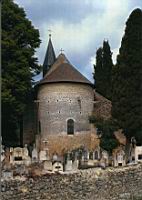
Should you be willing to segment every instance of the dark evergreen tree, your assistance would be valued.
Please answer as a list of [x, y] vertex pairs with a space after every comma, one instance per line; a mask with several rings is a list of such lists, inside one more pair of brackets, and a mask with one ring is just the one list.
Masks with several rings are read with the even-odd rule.
[[19, 125], [22, 121], [23, 112], [25, 111], [26, 104], [31, 92], [32, 84], [32, 80], [33, 76], [39, 72], [39, 67], [37, 63], [37, 59], [34, 55], [35, 51], [35, 48], [39, 47], [40, 43], [39, 35], [39, 31], [33, 27], [32, 23], [27, 19], [23, 8], [19, 8], [19, 6], [12, 1], [14, 0], [3, 0], [2, 3], [2, 131], [3, 143], [7, 145], [9, 140], [11, 143], [16, 141], [17, 130], [19, 130]]
[[105, 97], [109, 99], [111, 99], [111, 93], [112, 85], [111, 81], [112, 77], [112, 65], [113, 67], [112, 59], [112, 55], [108, 41], [104, 41], [103, 44], [103, 48], [99, 48], [96, 53], [96, 57], [95, 74], [94, 76], [95, 80], [95, 85], [96, 91]]
[[112, 53], [110, 49], [110, 45], [109, 45], [108, 41], [104, 41], [103, 44], [103, 64], [102, 62], [103, 66], [103, 73], [104, 77], [103, 75], [104, 89], [104, 96], [109, 99], [111, 99], [112, 87], [112, 69], [113, 65], [112, 58]]
[[126, 23], [125, 33], [122, 39], [121, 45], [117, 59], [117, 63], [113, 71], [113, 86], [112, 107], [112, 116], [123, 130], [129, 141], [132, 136], [136, 137], [137, 142], [142, 144], [142, 10], [138, 8], [133, 11], [130, 15]]
[[103, 88], [102, 84], [103, 85], [102, 70], [102, 48], [100, 47], [96, 52], [96, 65], [94, 65], [94, 75], [95, 85], [96, 91], [100, 93], [101, 95], [103, 92]]

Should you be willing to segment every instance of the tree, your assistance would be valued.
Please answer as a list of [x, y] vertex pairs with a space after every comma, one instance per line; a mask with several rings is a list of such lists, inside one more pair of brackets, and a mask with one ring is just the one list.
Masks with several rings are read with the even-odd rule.
[[14, 142], [16, 139], [17, 132], [19, 129], [19, 125], [22, 121], [22, 117], [26, 107], [26, 105], [31, 94], [33, 78], [39, 71], [39, 67], [37, 63], [37, 59], [38, 58], [34, 57], [35, 49], [40, 46], [39, 31], [33, 27], [32, 23], [27, 19], [23, 8], [21, 8], [11, 0], [3, 0], [2, 3], [2, 135], [4, 144], [8, 144], [8, 141]]
[[102, 68], [102, 51], [103, 51], [101, 47], [96, 51], [96, 65], [94, 65], [94, 75], [95, 85], [96, 91], [102, 94], [103, 92], [103, 88], [102, 84], [103, 86], [102, 82], [103, 84], [102, 73], [103, 69]]
[[105, 97], [109, 99], [111, 99], [111, 95], [112, 83], [111, 81], [112, 77], [111, 72], [112, 74], [112, 65], [113, 67], [112, 59], [112, 55], [108, 41], [103, 40], [103, 48], [99, 48], [96, 53], [96, 65], [94, 66], [95, 70], [95, 77], [94, 75], [95, 81], [96, 91], [103, 95]]
[[112, 106], [112, 115], [114, 119], [123, 130], [129, 141], [132, 136], [135, 136], [137, 141], [142, 144], [142, 10], [137, 7], [130, 15], [126, 23], [125, 33], [122, 39], [121, 45], [117, 59], [117, 63], [113, 71], [113, 85]]
[[117, 124], [115, 124], [115, 123], [112, 119], [106, 120], [105, 120], [101, 118], [97, 118], [92, 115], [89, 119], [90, 123], [94, 124], [97, 129], [97, 133], [100, 138], [100, 147], [105, 150], [109, 152], [110, 156], [112, 153], [113, 149], [117, 148], [118, 144], [119, 146], [119, 142], [116, 138], [114, 134], [114, 131], [118, 130]]

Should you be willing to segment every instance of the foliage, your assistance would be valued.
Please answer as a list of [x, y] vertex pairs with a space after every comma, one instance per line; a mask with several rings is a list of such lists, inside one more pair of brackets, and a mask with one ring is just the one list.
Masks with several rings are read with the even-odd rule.
[[102, 93], [103, 93], [102, 82], [103, 82], [102, 71], [103, 73], [102, 66], [102, 53], [103, 51], [101, 47], [96, 51], [96, 65], [94, 65], [94, 72], [95, 86], [97, 92]]
[[124, 130], [124, 133], [129, 141], [132, 136], [134, 136], [138, 142], [142, 144], [142, 58], [142, 9], [135, 9], [130, 15], [126, 23], [125, 33], [122, 39], [121, 45], [117, 59], [117, 63], [113, 70], [113, 84], [112, 107], [112, 114], [113, 118], [117, 121], [118, 125]]
[[19, 125], [22, 121], [22, 117], [26, 107], [26, 105], [31, 95], [32, 84], [33, 78], [39, 71], [39, 67], [37, 63], [37, 59], [34, 55], [35, 53], [35, 49], [40, 46], [39, 31], [33, 27], [32, 23], [27, 19], [23, 8], [21, 8], [11, 0], [3, 0], [2, 3], [2, 129], [3, 143], [7, 144], [7, 141], [16, 141], [16, 133], [19, 128]]
[[97, 133], [100, 137], [100, 144], [101, 148], [102, 148], [107, 151], [111, 154], [113, 149], [115, 149], [119, 144], [119, 143], [114, 134], [114, 131], [118, 130], [118, 127], [112, 119], [108, 120], [99, 119], [92, 116], [90, 118], [90, 123], [93, 123], [97, 128]]
[[96, 65], [94, 67], [95, 72], [94, 76], [95, 82], [96, 91], [105, 97], [109, 99], [111, 99], [111, 94], [112, 84], [111, 80], [112, 78], [111, 74], [113, 65], [112, 60], [112, 55], [108, 41], [103, 41], [103, 48], [99, 48], [96, 53]]

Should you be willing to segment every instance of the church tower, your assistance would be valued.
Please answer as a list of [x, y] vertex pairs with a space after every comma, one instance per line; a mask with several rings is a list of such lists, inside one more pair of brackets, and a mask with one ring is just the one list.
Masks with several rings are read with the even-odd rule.
[[47, 72], [53, 64], [55, 62], [56, 58], [54, 50], [51, 39], [51, 34], [49, 34], [49, 40], [47, 49], [43, 65], [43, 78], [45, 76]]

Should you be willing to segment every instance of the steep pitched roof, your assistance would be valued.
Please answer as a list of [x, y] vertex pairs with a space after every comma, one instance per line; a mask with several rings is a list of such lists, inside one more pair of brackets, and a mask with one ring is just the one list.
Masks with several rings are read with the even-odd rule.
[[92, 86], [94, 85], [85, 77], [75, 68], [73, 67], [65, 56], [65, 55], [61, 53], [58, 57], [56, 61], [49, 70], [45, 76], [38, 84], [43, 84], [59, 82], [68, 82], [83, 83], [88, 84]]
[[50, 36], [47, 49], [43, 65], [43, 77], [44, 77], [49, 69], [53, 64], [55, 62], [56, 58], [54, 50], [51, 39], [51, 36]]

